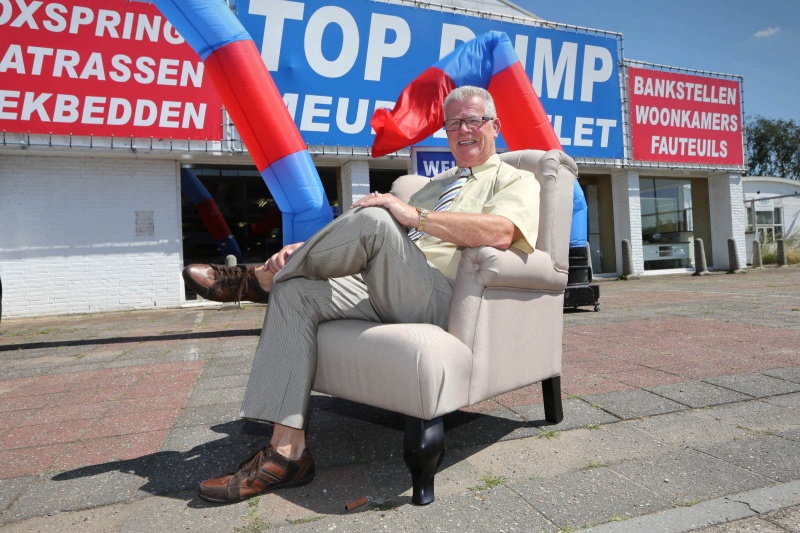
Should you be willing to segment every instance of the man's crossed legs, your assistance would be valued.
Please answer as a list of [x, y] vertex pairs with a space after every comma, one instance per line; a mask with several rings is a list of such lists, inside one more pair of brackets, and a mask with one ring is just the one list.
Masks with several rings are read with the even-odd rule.
[[309, 483], [314, 477], [313, 458], [304, 443], [307, 411], [317, 363], [317, 327], [322, 322], [346, 318], [388, 323], [432, 323], [446, 329], [452, 290], [450, 284], [440, 271], [428, 264], [424, 255], [385, 209], [372, 207], [354, 210], [340, 217], [317, 233], [291, 255], [284, 268], [275, 275], [270, 288], [270, 301], [245, 394], [241, 414], [243, 418], [275, 423], [270, 444], [244, 463], [235, 474], [201, 482], [198, 492], [202, 498], [215, 502], [234, 502], [271, 490]]

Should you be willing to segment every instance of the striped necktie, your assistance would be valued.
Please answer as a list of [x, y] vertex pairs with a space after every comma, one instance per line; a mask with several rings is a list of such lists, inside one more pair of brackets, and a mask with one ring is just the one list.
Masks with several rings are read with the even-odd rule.
[[[471, 173], [471, 168], [460, 168], [460, 177], [457, 179], [447, 187], [442, 192], [436, 205], [432, 211], [444, 211], [448, 209], [466, 182]], [[409, 236], [414, 243], [425, 233], [412, 228], [409, 232]]]

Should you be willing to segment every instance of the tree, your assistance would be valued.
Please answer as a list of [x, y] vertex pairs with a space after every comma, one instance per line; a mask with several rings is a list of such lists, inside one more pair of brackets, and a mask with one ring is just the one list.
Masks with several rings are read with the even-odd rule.
[[800, 180], [800, 125], [793, 120], [768, 119], [760, 116], [748, 117], [746, 135], [748, 163], [748, 174], [754, 176], [773, 176]]

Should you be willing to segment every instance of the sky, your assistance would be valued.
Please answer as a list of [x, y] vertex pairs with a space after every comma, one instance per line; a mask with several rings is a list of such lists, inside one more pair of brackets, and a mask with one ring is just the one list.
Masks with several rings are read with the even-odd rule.
[[800, 0], [510, 0], [545, 20], [623, 33], [623, 58], [672, 66], [744, 76], [744, 112], [746, 117], [761, 116], [768, 118], [800, 121]]

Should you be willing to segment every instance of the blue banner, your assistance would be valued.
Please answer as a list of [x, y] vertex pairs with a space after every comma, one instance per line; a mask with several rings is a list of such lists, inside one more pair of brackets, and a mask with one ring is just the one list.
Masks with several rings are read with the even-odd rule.
[[433, 149], [412, 149], [412, 173], [428, 177], [432, 177], [453, 167], [456, 167], [455, 159], [449, 150]]
[[[574, 157], [601, 158], [623, 158], [623, 126], [617, 37], [540, 27], [362, 0], [238, 0], [238, 16], [254, 40], [304, 140], [311, 145], [371, 146], [375, 136], [368, 123], [376, 107], [393, 107], [394, 101], [409, 82], [460, 44], [490, 30], [502, 31], [509, 35], [566, 152]], [[442, 131], [423, 141], [419, 146], [446, 146], [446, 137]]]

